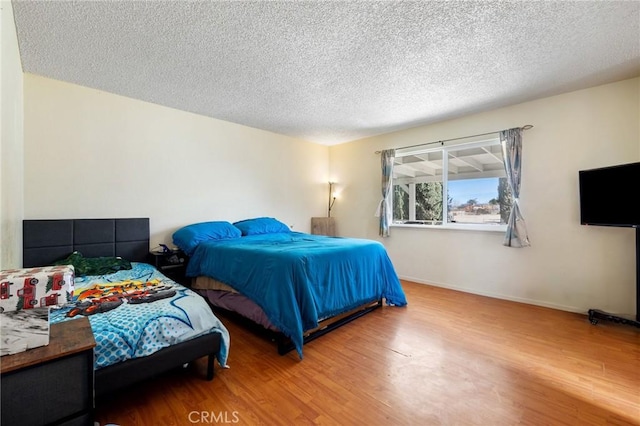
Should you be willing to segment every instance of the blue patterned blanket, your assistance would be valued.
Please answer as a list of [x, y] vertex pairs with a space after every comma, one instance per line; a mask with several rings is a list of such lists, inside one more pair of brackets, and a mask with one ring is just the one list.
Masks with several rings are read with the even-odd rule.
[[217, 355], [217, 360], [221, 366], [226, 366], [229, 344], [229, 335], [227, 329], [213, 313], [206, 302], [201, 296], [169, 279], [152, 266], [147, 264], [134, 262], [132, 270], [123, 270], [108, 275], [76, 277], [74, 281], [75, 287], [72, 303], [62, 309], [51, 311], [50, 322], [55, 323], [68, 320], [84, 315], [89, 318], [96, 342], [95, 355], [95, 368], [99, 369], [129, 359], [147, 356], [161, 349], [208, 333], [215, 332], [221, 334], [221, 348]]

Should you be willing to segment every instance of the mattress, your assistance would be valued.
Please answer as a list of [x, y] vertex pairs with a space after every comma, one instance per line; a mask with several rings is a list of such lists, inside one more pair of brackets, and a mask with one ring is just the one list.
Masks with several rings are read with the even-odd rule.
[[192, 282], [191, 288], [197, 290], [206, 290], [223, 291], [233, 293], [239, 293], [234, 288], [229, 285], [219, 281], [213, 278], [205, 276], [198, 276], [193, 279]]
[[132, 262], [132, 269], [119, 271], [111, 274], [76, 277], [74, 284], [75, 288], [71, 303], [61, 309], [51, 310], [50, 323], [73, 320], [82, 316], [88, 317], [96, 340], [95, 357], [95, 369], [100, 369], [130, 359], [148, 356], [164, 348], [210, 333], [217, 333], [221, 335], [220, 349], [216, 355], [216, 359], [221, 366], [226, 366], [229, 346], [229, 334], [222, 322], [214, 315], [205, 300], [193, 291], [169, 279], [152, 266], [144, 263]]

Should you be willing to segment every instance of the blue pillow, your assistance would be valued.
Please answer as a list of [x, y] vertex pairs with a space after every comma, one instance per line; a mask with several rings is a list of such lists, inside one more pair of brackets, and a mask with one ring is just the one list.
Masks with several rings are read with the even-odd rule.
[[236, 222], [233, 225], [241, 231], [243, 236], [262, 234], [279, 233], [291, 233], [290, 228], [285, 224], [273, 218], [267, 217], [261, 217], [259, 218], [248, 219]]
[[225, 221], [212, 221], [193, 224], [181, 228], [173, 233], [173, 244], [180, 248], [184, 252], [188, 255], [191, 256], [199, 244], [204, 241], [238, 238], [242, 235], [239, 229], [234, 226], [229, 222]]

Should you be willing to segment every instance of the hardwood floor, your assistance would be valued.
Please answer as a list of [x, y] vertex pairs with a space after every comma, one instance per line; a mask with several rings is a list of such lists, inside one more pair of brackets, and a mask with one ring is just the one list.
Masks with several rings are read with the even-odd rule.
[[97, 406], [95, 419], [102, 425], [113, 423], [124, 426], [149, 425], [233, 424], [412, 425], [640, 425], [640, 328], [603, 321], [594, 326], [582, 315], [474, 295], [403, 281], [409, 304], [406, 308], [383, 307], [304, 346], [304, 360], [299, 360], [295, 351], [280, 357], [273, 343], [220, 316], [231, 334], [229, 369], [216, 368], [216, 377], [210, 382], [204, 380], [205, 360], [200, 360], [185, 371], [175, 371], [134, 387]]

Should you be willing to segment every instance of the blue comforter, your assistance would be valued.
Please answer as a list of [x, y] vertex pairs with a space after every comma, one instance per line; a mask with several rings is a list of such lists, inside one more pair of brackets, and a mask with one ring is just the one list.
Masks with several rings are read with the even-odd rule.
[[205, 241], [199, 244], [189, 262], [186, 274], [190, 276], [208, 276], [229, 285], [258, 304], [273, 324], [292, 340], [300, 357], [302, 357], [303, 333], [318, 326], [318, 321], [348, 311], [368, 302], [385, 298], [387, 305], [404, 306], [407, 302], [397, 275], [383, 245], [376, 241], [360, 239], [329, 237], [293, 232], [258, 235], [252, 235], [234, 239]]

